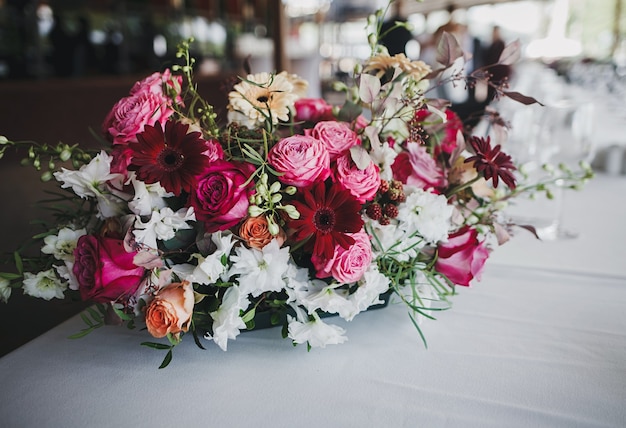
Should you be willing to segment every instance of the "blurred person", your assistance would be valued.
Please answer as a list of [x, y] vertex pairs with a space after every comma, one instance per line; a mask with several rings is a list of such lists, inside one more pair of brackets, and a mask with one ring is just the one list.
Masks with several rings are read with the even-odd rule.
[[[409, 29], [405, 25], [408, 21], [403, 17], [401, 16], [398, 4], [395, 2], [391, 4], [392, 9], [391, 17], [385, 20], [382, 25], [380, 33], [381, 35], [379, 42], [388, 49], [389, 55], [393, 56], [397, 54], [406, 54], [406, 46], [408, 42], [414, 39], [413, 35]], [[403, 25], [396, 26], [396, 23], [400, 23]]]

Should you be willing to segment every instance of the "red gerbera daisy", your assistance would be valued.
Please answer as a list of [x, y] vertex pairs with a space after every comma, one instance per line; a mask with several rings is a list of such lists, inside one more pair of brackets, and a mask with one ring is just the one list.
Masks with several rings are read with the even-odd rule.
[[153, 126], [146, 125], [142, 133], [137, 134], [137, 142], [128, 143], [131, 151], [129, 170], [136, 171], [138, 178], [148, 184], [159, 182], [166, 191], [179, 195], [182, 190], [189, 192], [196, 183], [196, 177], [204, 171], [210, 160], [203, 152], [207, 151], [207, 146], [202, 138], [200, 132], [188, 132], [189, 125], [174, 121], [167, 120], [164, 132], [159, 121]]
[[465, 163], [473, 162], [476, 170], [483, 175], [486, 180], [493, 179], [493, 184], [496, 188], [500, 177], [510, 189], [515, 189], [516, 185], [514, 176], [512, 172], [516, 168], [512, 161], [511, 157], [500, 150], [501, 146], [497, 145], [491, 149], [490, 141], [490, 137], [485, 138], [479, 137], [473, 137], [468, 141], [476, 154], [465, 160]]
[[310, 239], [306, 244], [308, 249], [312, 249], [312, 255], [329, 259], [333, 256], [335, 246], [339, 245], [347, 250], [354, 243], [354, 239], [346, 233], [355, 233], [361, 230], [363, 223], [360, 213], [361, 205], [348, 190], [343, 189], [333, 184], [327, 189], [324, 182], [319, 182], [311, 189], [303, 189], [303, 201], [295, 200], [293, 204], [300, 214], [300, 219], [289, 221], [289, 227], [295, 230], [292, 237], [295, 241]]

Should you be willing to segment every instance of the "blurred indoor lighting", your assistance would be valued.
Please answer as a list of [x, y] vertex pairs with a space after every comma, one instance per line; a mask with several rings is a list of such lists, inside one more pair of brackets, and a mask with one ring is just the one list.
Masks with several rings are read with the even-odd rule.
[[582, 45], [579, 41], [557, 36], [553, 36], [531, 41], [526, 48], [526, 56], [530, 58], [545, 58], [553, 59], [579, 56], [582, 52]]
[[283, 4], [285, 4], [286, 8], [285, 7], [286, 13], [289, 17], [296, 17], [301, 16], [312, 15], [316, 14], [320, 12], [325, 12], [329, 10], [332, 0], [283, 0]]

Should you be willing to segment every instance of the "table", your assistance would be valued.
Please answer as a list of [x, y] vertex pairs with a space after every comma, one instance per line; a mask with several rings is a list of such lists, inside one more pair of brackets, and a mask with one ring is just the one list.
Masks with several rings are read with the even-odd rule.
[[254, 427], [626, 427], [626, 260], [624, 256], [626, 178], [599, 176], [582, 192], [567, 195], [568, 221], [582, 233], [576, 241], [539, 242], [521, 234], [491, 257], [481, 281], [452, 298], [453, 310], [437, 313], [437, 320], [421, 324], [429, 345], [425, 349], [403, 306], [398, 304], [361, 314], [349, 323], [335, 321], [347, 329], [349, 339], [345, 344], [309, 351], [280, 338], [280, 328], [243, 333], [224, 352], [207, 342], [207, 350], [199, 350], [190, 339], [175, 349], [174, 360], [167, 369], [157, 370], [164, 354], [138, 345], [147, 333], [109, 326], [77, 341], [65, 338], [84, 326], [77, 316], [0, 359], [0, 418], [3, 427], [92, 427], [126, 426]]

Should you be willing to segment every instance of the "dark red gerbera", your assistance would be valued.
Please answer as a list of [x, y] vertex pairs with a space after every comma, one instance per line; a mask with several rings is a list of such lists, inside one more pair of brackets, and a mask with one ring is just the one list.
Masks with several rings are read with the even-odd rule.
[[167, 120], [164, 132], [160, 123], [156, 122], [154, 126], [147, 125], [142, 133], [137, 134], [137, 142], [128, 143], [131, 151], [130, 158], [129, 170], [136, 171], [138, 179], [148, 184], [159, 182], [166, 191], [179, 195], [182, 190], [190, 192], [197, 182], [197, 176], [201, 174], [208, 165], [210, 160], [204, 153], [207, 149], [207, 145], [201, 137], [201, 132], [187, 132], [190, 126], [171, 120]]
[[300, 218], [289, 222], [289, 228], [294, 230], [292, 237], [296, 242], [309, 239], [306, 249], [312, 249], [312, 255], [326, 259], [332, 258], [336, 244], [347, 249], [354, 243], [354, 239], [346, 234], [359, 232], [364, 224], [360, 214], [361, 205], [348, 190], [344, 190], [333, 184], [327, 189], [324, 182], [319, 182], [311, 189], [303, 190], [303, 201], [295, 200], [293, 204], [300, 214]]
[[512, 172], [516, 168], [512, 161], [511, 157], [500, 150], [501, 146], [497, 145], [491, 149], [490, 138], [474, 137], [470, 138], [469, 142], [475, 154], [464, 161], [466, 163], [473, 162], [476, 170], [481, 173], [486, 180], [493, 179], [493, 184], [496, 188], [500, 177], [510, 189], [515, 189], [516, 185], [514, 176]]

